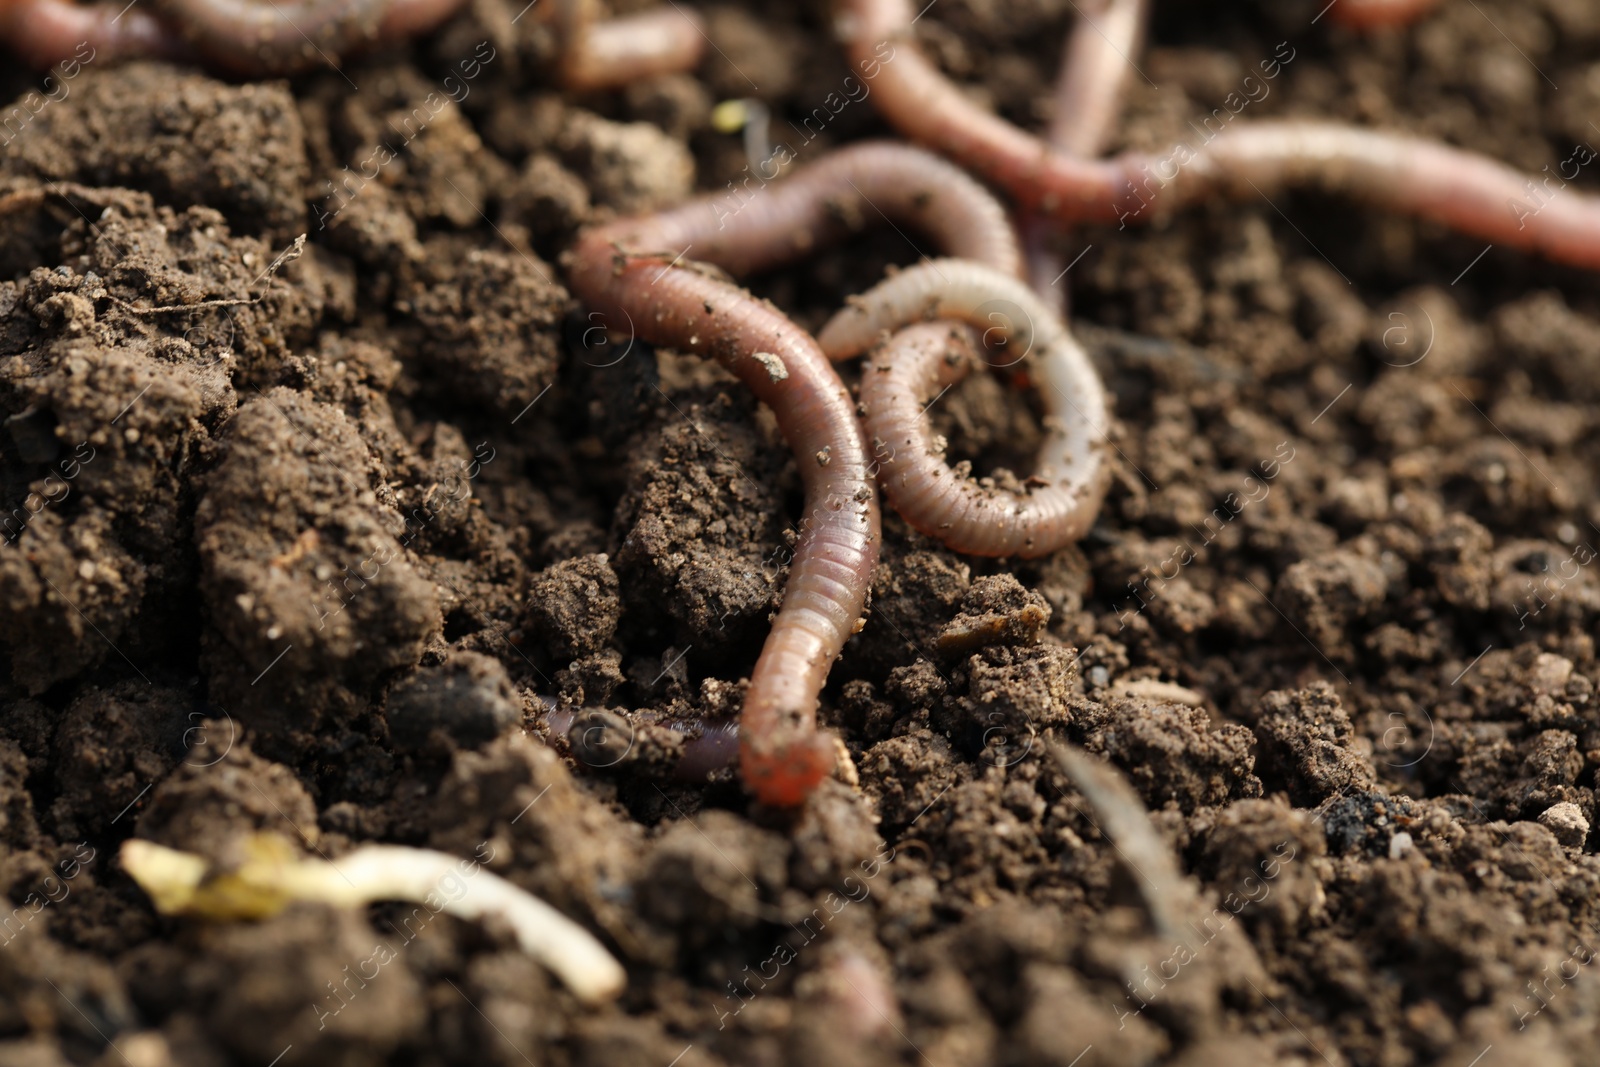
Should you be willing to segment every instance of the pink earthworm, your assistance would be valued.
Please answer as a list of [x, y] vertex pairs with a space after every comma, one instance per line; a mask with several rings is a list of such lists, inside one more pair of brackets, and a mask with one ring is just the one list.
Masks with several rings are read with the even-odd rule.
[[[1022, 281], [982, 265], [962, 260], [927, 261], [898, 272], [851, 302], [824, 327], [817, 340], [830, 359], [847, 359], [869, 349], [886, 331], [897, 331], [866, 360], [860, 390], [863, 422], [881, 462], [880, 483], [895, 510], [913, 526], [955, 550], [973, 555], [1039, 557], [1082, 538], [1094, 521], [1109, 483], [1109, 469], [1104, 460], [1107, 417], [1104, 389], [1087, 356], [1048, 307]], [[926, 405], [943, 389], [962, 380], [974, 367], [971, 326], [984, 332], [984, 340], [1003, 342], [1003, 351], [1021, 351], [1005, 362], [1010, 366], [1035, 353], [1029, 366], [1039, 379], [1049, 432], [1024, 491], [987, 487], [950, 469], [934, 436]]]
[[582, 233], [572, 257], [570, 280], [574, 294], [616, 328], [628, 328], [643, 340], [711, 356], [735, 373], [774, 411], [780, 431], [798, 458], [806, 493], [807, 520], [802, 523], [783, 603], [752, 673], [741, 717], [740, 760], [744, 783], [761, 800], [779, 807], [801, 804], [836, 762], [835, 741], [815, 728], [815, 714], [821, 687], [846, 638], [858, 628], [882, 535], [873, 473], [850, 395], [815, 340], [771, 306], [683, 261], [689, 256], [739, 275], [774, 266], [882, 217], [924, 231], [944, 250], [975, 258], [1015, 278], [1021, 265], [1005, 212], [985, 190], [957, 168], [915, 147], [869, 142], [841, 150], [783, 179], [708, 197], [654, 216], [620, 220]]
[[568, 89], [581, 90], [613, 88], [659, 74], [691, 70], [699, 64], [708, 41], [700, 15], [674, 4], [606, 21], [584, 16], [569, 30], [562, 57], [562, 82]]
[[[81, 43], [111, 58], [201, 59], [227, 72], [248, 77], [291, 75], [331, 63], [364, 48], [425, 33], [453, 16], [466, 0], [157, 0], [157, 14], [119, 10], [119, 5], [80, 7], [65, 0], [0, 0], [0, 38], [40, 68], [70, 57]], [[611, 20], [597, 19], [593, 0], [559, 0], [541, 7], [536, 17], [557, 19], [562, 27], [561, 77], [570, 89], [612, 88], [651, 75], [694, 68], [700, 60], [706, 40], [699, 17], [677, 5]]]
[[[693, 720], [686, 722], [671, 722], [664, 725], [685, 736], [681, 757], [673, 770], [673, 776], [681, 781], [703, 782], [708, 775], [732, 765], [737, 760], [739, 745], [737, 729], [730, 723], [707, 720]], [[577, 714], [571, 710], [558, 709], [554, 698], [538, 697], [547, 709], [543, 717], [553, 736], [562, 738], [572, 746], [575, 740], [570, 734]]]
[[1263, 122], [1228, 126], [1197, 147], [1181, 143], [1164, 155], [1129, 153], [1103, 160], [1082, 160], [1050, 149], [1043, 141], [975, 105], [919, 52], [911, 37], [912, 8], [906, 0], [844, 0], [841, 30], [857, 72], [872, 82], [879, 110], [907, 135], [958, 160], [1011, 193], [1022, 206], [1065, 222], [1148, 221], [1159, 207], [1176, 207], [1218, 194], [1246, 196], [1296, 184], [1349, 194], [1376, 206], [1437, 222], [1478, 238], [1538, 254], [1557, 262], [1590, 269], [1600, 268], [1600, 199], [1563, 191], [1564, 181], [1549, 170], [1533, 178], [1501, 163], [1467, 151], [1408, 136], [1314, 122]]
[[817, 248], [885, 220], [900, 220], [929, 237], [942, 254], [981, 262], [1011, 274], [1021, 274], [1021, 257], [1005, 210], [986, 189], [953, 164], [916, 147], [888, 142], [861, 142], [842, 148], [775, 181], [788, 152], [780, 146], [769, 176], [759, 168], [726, 192], [704, 196], [638, 222], [643, 232], [626, 244], [634, 249], [647, 239], [653, 252], [690, 254], [741, 277], [790, 262]]
[[134, 57], [181, 59], [187, 54], [181, 44], [148, 12], [107, 5], [81, 6], [65, 0], [0, 0], [0, 40], [31, 66], [42, 70], [58, 63], [103, 61]]
[[1042, 141], [976, 105], [925, 57], [914, 42], [912, 8], [907, 0], [841, 0], [837, 28], [856, 73], [873, 88], [872, 96], [881, 114], [906, 135], [961, 162], [1008, 191], [1028, 210], [1069, 220], [1115, 220], [1124, 203], [1132, 200], [1134, 172], [1111, 164], [1083, 160], [1050, 151]]
[[159, 9], [175, 35], [215, 66], [237, 75], [258, 76], [297, 73], [324, 64], [374, 43], [429, 29], [452, 16], [463, 0], [284, 0], [275, 3], [256, 0], [160, 0]]
[[425, 32], [452, 16], [464, 0], [159, 0], [155, 14], [132, 10], [121, 4], [79, 6], [66, 0], [13, 0], [0, 14], [0, 37], [34, 66], [45, 67], [70, 56], [84, 43], [103, 59], [161, 58], [187, 60], [198, 56], [214, 66], [244, 77], [298, 73], [370, 44]]
[[1056, 91], [1054, 114], [1046, 137], [1055, 150], [1071, 155], [1092, 159], [1104, 152], [1119, 110], [1122, 91], [1143, 37], [1147, 15], [1146, 0], [1107, 0], [1098, 9], [1081, 14], [1068, 38]]
[[778, 311], [735, 286], [678, 262], [649, 220], [626, 220], [586, 231], [577, 242], [569, 279], [577, 297], [617, 329], [630, 325], [643, 340], [713, 357], [734, 373], [774, 412], [780, 432], [797, 455], [805, 488], [807, 519], [801, 525], [783, 601], [751, 676], [741, 715], [740, 764], [745, 785], [762, 801], [777, 806], [801, 805], [836, 763], [836, 741], [815, 726], [818, 698], [832, 663], [861, 621], [868, 587], [881, 545], [880, 516], [867, 453], [849, 393], [813, 339]]
[[[1310, 185], [1332, 192], [1347, 193], [1377, 206], [1427, 219], [1482, 239], [1540, 255], [1555, 262], [1587, 269], [1600, 269], [1600, 198], [1563, 190], [1566, 182], [1549, 167], [1532, 177], [1498, 161], [1433, 141], [1339, 125], [1307, 122], [1261, 122], [1226, 130], [1199, 158], [1193, 187], [1183, 192], [1191, 200], [1211, 188], [1239, 196], [1274, 187]], [[1582, 145], [1582, 160], [1575, 155], [1566, 162], [1582, 165], [1595, 159], [1593, 151]]]
[[[1065, 48], [1055, 94], [1054, 114], [1046, 136], [1050, 147], [1068, 155], [1093, 159], [1104, 151], [1117, 115], [1121, 94], [1141, 42], [1147, 18], [1147, 0], [1107, 0], [1099, 8], [1080, 12]], [[1049, 228], [1045, 220], [1029, 215], [1019, 221], [1028, 279], [1038, 293], [1064, 315], [1068, 307], [1067, 289], [1058, 283], [1064, 273], [1060, 258], [1047, 244]]]
[[1418, 20], [1432, 10], [1439, 0], [1336, 0], [1329, 12], [1331, 19], [1349, 27], [1363, 30], [1402, 26]]

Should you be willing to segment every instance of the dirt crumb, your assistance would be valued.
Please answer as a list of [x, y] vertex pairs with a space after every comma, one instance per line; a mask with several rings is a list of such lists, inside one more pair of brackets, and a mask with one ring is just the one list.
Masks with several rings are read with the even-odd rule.
[[529, 588], [527, 624], [532, 632], [551, 647], [556, 657], [577, 657], [596, 652], [605, 647], [615, 636], [621, 610], [618, 576], [604, 553], [565, 560], [533, 576]]
[[1354, 727], [1336, 691], [1328, 683], [1320, 682], [1298, 692], [1278, 691], [1264, 695], [1257, 709], [1255, 731], [1272, 766], [1283, 768], [1287, 775], [1281, 783], [1270, 779], [1268, 785], [1285, 787], [1298, 805], [1314, 806], [1340, 790], [1370, 788], [1376, 777], [1369, 757], [1353, 747]]
[[391, 735], [400, 746], [416, 749], [426, 744], [432, 731], [441, 730], [451, 741], [469, 747], [485, 744], [522, 719], [522, 705], [501, 662], [475, 652], [457, 651], [441, 667], [423, 668], [391, 691], [387, 698], [387, 720]]
[[42, 111], [14, 150], [4, 155], [0, 173], [59, 181], [79, 181], [147, 189], [161, 201], [179, 208], [201, 203], [221, 210], [238, 230], [286, 243], [307, 229], [303, 191], [310, 180], [304, 135], [295, 101], [284, 84], [229, 85], [159, 63], [134, 63], [121, 66], [87, 66], [61, 102]]
[[694, 159], [680, 143], [649, 123], [617, 123], [583, 111], [572, 111], [557, 142], [563, 162], [584, 179], [596, 204], [614, 209], [621, 214], [638, 214], [675, 204], [686, 198], [694, 186]]
[[426, 637], [441, 626], [437, 594], [417, 573], [397, 538], [406, 523], [374, 490], [374, 459], [343, 413], [284, 388], [247, 402], [234, 419], [227, 452], [196, 511], [195, 524], [215, 635], [206, 652], [217, 674], [217, 692], [229, 706], [271, 732], [312, 731], [323, 716], [357, 713], [386, 672], [417, 663]]

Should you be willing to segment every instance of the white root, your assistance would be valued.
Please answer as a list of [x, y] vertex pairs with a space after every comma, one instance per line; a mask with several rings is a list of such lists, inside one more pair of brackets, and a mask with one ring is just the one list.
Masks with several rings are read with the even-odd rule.
[[523, 951], [554, 973], [581, 999], [592, 1004], [616, 997], [626, 986], [626, 971], [588, 931], [533, 895], [468, 860], [433, 850], [383, 845], [365, 846], [333, 862], [300, 857], [292, 845], [276, 835], [262, 834], [245, 841], [246, 860], [237, 870], [217, 871], [201, 857], [135, 839], [124, 842], [121, 863], [163, 914], [190, 914], [220, 920], [268, 917], [296, 899], [358, 908], [380, 900], [409, 900], [471, 921], [497, 915], [511, 926]]

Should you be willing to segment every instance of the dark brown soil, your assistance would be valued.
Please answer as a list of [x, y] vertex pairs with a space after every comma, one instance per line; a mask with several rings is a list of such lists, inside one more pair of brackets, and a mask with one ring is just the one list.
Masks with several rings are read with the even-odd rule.
[[[158, 65], [90, 66], [0, 152], [0, 1064], [829, 1065], [1583, 1065], [1600, 1056], [1600, 861], [1595, 855], [1600, 509], [1600, 291], [1588, 277], [1331, 198], [1297, 194], [1197, 209], [1153, 227], [1064, 234], [1075, 318], [1118, 398], [1118, 478], [1084, 545], [1029, 564], [962, 559], [890, 519], [868, 624], [835, 667], [823, 710], [854, 764], [795, 819], [753, 808], [729, 773], [692, 785], [670, 775], [684, 736], [662, 724], [732, 714], [782, 588], [800, 482], [769, 418], [721, 371], [671, 354], [584, 344], [589, 324], [561, 284], [561, 257], [579, 226], [742, 178], [744, 146], [708, 124], [714, 102], [759, 95], [802, 158], [884, 130], [866, 100], [802, 127], [847, 75], [821, 1], [712, 8], [713, 53], [698, 73], [576, 99], [551, 88], [549, 33], [499, 0], [483, 0], [427, 43], [285, 84], [233, 85]], [[1158, 148], [1184, 138], [1274, 56], [1279, 75], [1238, 120], [1303, 115], [1427, 133], [1537, 171], [1600, 139], [1600, 3], [1449, 0], [1413, 30], [1363, 38], [1314, 18], [1321, 2], [1212, 5], [1161, 4], [1115, 147]], [[115, 861], [133, 834], [229, 863], [254, 829], [279, 830], [327, 857], [379, 840], [474, 854], [596, 931], [630, 971], [620, 1003], [585, 1009], [498, 929], [443, 919], [407, 934], [397, 905], [355, 913], [301, 905], [260, 924], [160, 918]], [[918, 25], [937, 60], [1010, 119], [1039, 129], [1074, 5], [1053, 0], [942, 0]], [[1147, 888], [1050, 754], [1059, 740], [1077, 743], [1127, 776], [1191, 885], [1177, 944], [1145, 908]], [[811, 327], [914, 250], [886, 231], [754, 283]], [[978, 377], [935, 409], [957, 459], [1019, 467], [1040, 433], [1026, 398]], [[573, 758], [542, 721], [552, 702], [631, 741]], [[489, 55], [457, 108], [422, 104], [467, 57]], [[347, 977], [381, 942], [398, 956], [370, 982]], [[36, 81], [13, 68], [3, 93], [24, 100]], [[266, 273], [301, 232], [305, 255]]]

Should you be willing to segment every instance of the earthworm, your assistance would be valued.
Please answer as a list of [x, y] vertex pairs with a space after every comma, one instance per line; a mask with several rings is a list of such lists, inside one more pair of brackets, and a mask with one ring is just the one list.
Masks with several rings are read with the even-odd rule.
[[1536, 180], [1494, 160], [1445, 145], [1396, 134], [1311, 122], [1266, 122], [1229, 126], [1198, 147], [1182, 143], [1163, 156], [1132, 152], [1095, 162], [1052, 151], [1041, 140], [975, 105], [921, 55], [910, 38], [911, 8], [907, 0], [843, 0], [842, 32], [857, 71], [873, 80], [874, 98], [883, 114], [911, 138], [936, 147], [1008, 190], [1023, 206], [1066, 222], [1146, 221], [1156, 205], [1177, 206], [1216, 194], [1251, 195], [1287, 185], [1310, 185], [1355, 196], [1374, 205], [1434, 221], [1474, 236], [1591, 270], [1600, 266], [1600, 200], [1562, 191], [1565, 181], [1547, 168]]
[[1586, 145], [1555, 169], [1546, 167], [1537, 180], [1501, 162], [1436, 142], [1340, 125], [1305, 122], [1263, 122], [1226, 130], [1200, 158], [1194, 187], [1182, 191], [1194, 200], [1209, 187], [1244, 195], [1274, 186], [1314, 185], [1331, 192], [1348, 193], [1375, 205], [1433, 221], [1482, 239], [1542, 255], [1553, 261], [1588, 269], [1600, 269], [1600, 199], [1564, 189], [1566, 182], [1556, 172], [1569, 164], [1584, 165], [1596, 157]]
[[919, 148], [888, 142], [862, 142], [840, 149], [777, 180], [778, 167], [789, 153], [780, 145], [770, 177], [758, 171], [728, 192], [709, 195], [632, 224], [639, 232], [623, 241], [629, 248], [692, 256], [741, 276], [775, 267], [883, 219], [899, 221], [927, 235], [943, 254], [981, 262], [1008, 273], [1021, 274], [1020, 254], [1006, 212], [989, 192], [959, 168]]
[[1142, 40], [1146, 18], [1146, 0], [1108, 0], [1098, 10], [1081, 14], [1068, 38], [1056, 91], [1054, 112], [1047, 136], [1050, 145], [1066, 154], [1088, 158], [1099, 156], [1110, 138], [1127, 74]]
[[[976, 263], [941, 259], [906, 268], [855, 299], [824, 327], [817, 340], [831, 359], [849, 358], [867, 349], [885, 331], [898, 331], [868, 358], [860, 388], [862, 420], [881, 462], [880, 481], [891, 504], [912, 526], [958, 551], [974, 555], [1040, 557], [1083, 537], [1096, 517], [1110, 478], [1103, 454], [1107, 416], [1102, 385], [1088, 358], [1056, 316], [1020, 280]], [[1039, 376], [1049, 431], [1025, 491], [987, 487], [958, 474], [944, 461], [926, 410], [939, 391], [962, 380], [974, 366], [974, 332], [971, 326], [1028, 354], [1037, 349], [1031, 368]], [[958, 320], [963, 326], [927, 319]]]
[[[686, 781], [703, 781], [708, 775], [734, 764], [737, 758], [739, 745], [737, 729], [732, 723], [704, 720], [693, 720], [688, 722], [673, 722], [665, 724], [668, 728], [685, 735], [680, 758], [672, 771], [675, 778]], [[548, 709], [543, 717], [553, 735], [567, 740], [578, 756], [578, 746], [570, 735], [577, 713], [570, 710], [557, 710], [553, 699], [540, 697]]]
[[70, 56], [84, 43], [101, 59], [159, 58], [186, 59], [199, 55], [214, 65], [244, 77], [297, 73], [376, 41], [394, 39], [426, 31], [444, 21], [460, 7], [464, 0], [159, 0], [155, 16], [120, 5], [79, 6], [67, 0], [17, 0], [0, 13], [0, 37], [34, 66], [45, 67]]
[[673, 729], [686, 733], [699, 726], [698, 734], [685, 740], [682, 758], [674, 769], [675, 777], [687, 781], [704, 781], [707, 776], [734, 763], [739, 751], [738, 729], [731, 723], [704, 721], [699, 723], [673, 724]]
[[574, 254], [570, 281], [578, 298], [618, 328], [627, 322], [640, 339], [713, 356], [739, 376], [776, 415], [780, 430], [800, 461], [808, 515], [795, 550], [784, 600], [752, 675], [741, 719], [740, 760], [745, 783], [762, 801], [783, 807], [800, 804], [835, 763], [834, 741], [814, 728], [816, 704], [831, 663], [859, 622], [879, 545], [879, 512], [866, 450], [848, 393], [815, 341], [776, 310], [728, 283], [677, 263], [689, 255], [739, 275], [774, 266], [882, 217], [928, 232], [941, 249], [979, 261], [1014, 277], [1020, 270], [1019, 254], [1004, 211], [983, 188], [952, 165], [912, 147], [869, 142], [841, 150], [773, 184], [761, 173], [732, 193], [705, 197], [653, 217], [621, 220], [582, 234]]
[[799, 806], [836, 764], [836, 741], [815, 726], [817, 702], [833, 660], [859, 625], [881, 540], [879, 511], [865, 448], [849, 393], [814, 340], [779, 311], [733, 285], [676, 262], [671, 241], [647, 220], [625, 220], [584, 232], [577, 243], [569, 279], [579, 300], [619, 329], [627, 326], [645, 341], [713, 357], [739, 377], [774, 414], [781, 434], [796, 454], [805, 488], [807, 519], [802, 523], [781, 607], [752, 672], [741, 715], [740, 759], [743, 782], [761, 801], [777, 806]]
[[361, 47], [393, 36], [388, 24], [391, 20], [416, 32], [433, 26], [452, 15], [462, 0], [286, 0], [262, 3], [257, 0], [160, 0], [159, 7], [174, 35], [214, 65], [235, 74], [260, 76], [295, 73], [328, 63]]
[[[1147, 15], [1146, 0], [1108, 0], [1097, 10], [1081, 12], [1067, 41], [1056, 88], [1053, 117], [1046, 138], [1052, 148], [1069, 155], [1093, 159], [1104, 150], [1116, 118], [1127, 73], [1142, 40]], [[1047, 245], [1048, 227], [1045, 220], [1026, 215], [1019, 223], [1027, 275], [1036, 292], [1064, 316], [1067, 309], [1067, 289], [1057, 283], [1064, 273], [1059, 256]]]
[[[331, 63], [360, 48], [424, 33], [444, 22], [463, 6], [464, 0], [159, 0], [157, 16], [106, 6], [80, 7], [67, 0], [0, 0], [0, 36], [32, 64], [43, 68], [70, 56], [81, 43], [107, 57], [187, 59], [197, 55], [217, 67], [240, 76], [290, 75]], [[593, 0], [557, 0], [541, 8], [538, 16], [558, 19], [562, 27], [561, 77], [570, 89], [612, 88], [650, 75], [694, 68], [706, 43], [699, 17], [675, 5], [609, 21], [597, 19]]]
[[1080, 160], [1050, 150], [1042, 141], [974, 104], [924, 56], [913, 40], [912, 10], [908, 0], [841, 0], [838, 30], [857, 74], [872, 85], [879, 112], [908, 136], [958, 160], [1012, 193], [1024, 208], [1068, 220], [1114, 221], [1124, 201], [1131, 200], [1134, 175], [1113, 164]]
[[585, 18], [569, 32], [562, 56], [562, 79], [565, 86], [575, 90], [614, 88], [658, 74], [692, 70], [700, 62], [707, 40], [700, 16], [675, 4], [605, 21]]
[[1405, 25], [1420, 19], [1437, 5], [1438, 0], [1336, 0], [1328, 13], [1335, 21], [1355, 29], [1374, 29]]
[[175, 59], [183, 57], [184, 49], [157, 19], [145, 12], [107, 5], [79, 6], [67, 0], [0, 0], [0, 39], [30, 66], [41, 69], [74, 59], [83, 62], [141, 56]]

